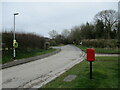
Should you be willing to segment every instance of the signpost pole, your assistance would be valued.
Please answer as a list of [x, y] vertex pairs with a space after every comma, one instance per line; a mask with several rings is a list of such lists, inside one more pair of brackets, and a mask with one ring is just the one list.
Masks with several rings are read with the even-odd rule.
[[[15, 13], [14, 15], [14, 32], [13, 43], [15, 39]], [[15, 54], [15, 48], [13, 46], [13, 59], [15, 60], [16, 55]]]
[[[20, 13], [14, 13], [14, 27], [13, 40], [13, 44], [15, 41], [15, 15], [18, 15]], [[13, 58], [15, 61], [16, 56], [15, 47], [13, 47]]]
[[92, 79], [92, 61], [90, 61], [90, 79]]

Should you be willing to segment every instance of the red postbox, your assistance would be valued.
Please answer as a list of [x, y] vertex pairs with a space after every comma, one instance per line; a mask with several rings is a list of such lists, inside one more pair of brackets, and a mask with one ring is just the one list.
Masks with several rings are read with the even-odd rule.
[[87, 51], [87, 61], [94, 61], [95, 59], [95, 52], [93, 48], [87, 48], [86, 53]]

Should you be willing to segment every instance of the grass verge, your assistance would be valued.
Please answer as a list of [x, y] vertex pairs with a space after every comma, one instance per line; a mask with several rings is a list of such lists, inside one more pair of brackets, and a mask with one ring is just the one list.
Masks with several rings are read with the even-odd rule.
[[[93, 48], [95, 49], [95, 53], [99, 53], [108, 54], [118, 54], [119, 53], [120, 55], [120, 53], [117, 48]], [[82, 45], [76, 45], [77, 47], [86, 52], [86, 49], [90, 47], [80, 46]]]
[[[23, 58], [27, 58], [31, 57], [45, 54], [55, 51], [57, 49], [50, 49], [46, 50], [42, 49], [25, 49], [23, 50], [16, 50], [16, 59], [18, 60]], [[2, 57], [2, 62], [3, 64], [9, 62], [13, 61], [12, 57], [13, 59], [13, 52], [11, 51], [5, 51]]]
[[[42, 87], [43, 88], [118, 88], [118, 57], [114, 56], [110, 56], [112, 57], [96, 57], [96, 61], [93, 62], [93, 78], [91, 81], [89, 78], [89, 62], [85, 60], [82, 62], [76, 65], [72, 68], [63, 74], [59, 77]], [[66, 76], [68, 76], [69, 75], [74, 75], [78, 76], [73, 80], [74, 81], [68, 82], [63, 81]]]

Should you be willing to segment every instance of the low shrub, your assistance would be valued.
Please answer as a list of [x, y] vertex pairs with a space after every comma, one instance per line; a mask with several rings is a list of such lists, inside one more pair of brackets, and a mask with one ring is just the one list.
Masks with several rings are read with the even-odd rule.
[[115, 39], [84, 39], [86, 40], [82, 40], [83, 47], [84, 46], [90, 47], [101, 48], [107, 48], [105, 47], [113, 48], [117, 47], [117, 40]]
[[[16, 40], [18, 43], [18, 49], [31, 48], [36, 48], [43, 49], [44, 48], [45, 38], [41, 36], [31, 33], [16, 33]], [[9, 51], [12, 47], [13, 49], [13, 32], [3, 32], [2, 35], [2, 44], [3, 48], [2, 46], [3, 50], [5, 50], [5, 48], [8, 48]]]

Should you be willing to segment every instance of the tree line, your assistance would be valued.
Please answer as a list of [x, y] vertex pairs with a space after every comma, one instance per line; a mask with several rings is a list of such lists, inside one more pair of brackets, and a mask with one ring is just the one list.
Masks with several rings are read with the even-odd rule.
[[61, 34], [57, 34], [59, 33], [55, 30], [50, 31], [49, 34], [52, 40], [52, 44], [57, 44], [55, 45], [60, 44], [69, 44], [71, 43], [80, 44], [82, 40], [83, 41], [90, 39], [100, 39], [98, 40], [102, 39], [106, 40], [106, 39], [108, 40], [113, 39], [117, 39], [119, 37], [119, 33], [118, 28], [119, 27], [118, 22], [118, 13], [114, 10], [104, 10], [99, 12], [94, 16], [94, 22], [92, 23], [86, 22], [86, 23], [79, 26], [76, 26], [71, 29], [72, 30], [66, 30], [68, 29], [63, 30]]

